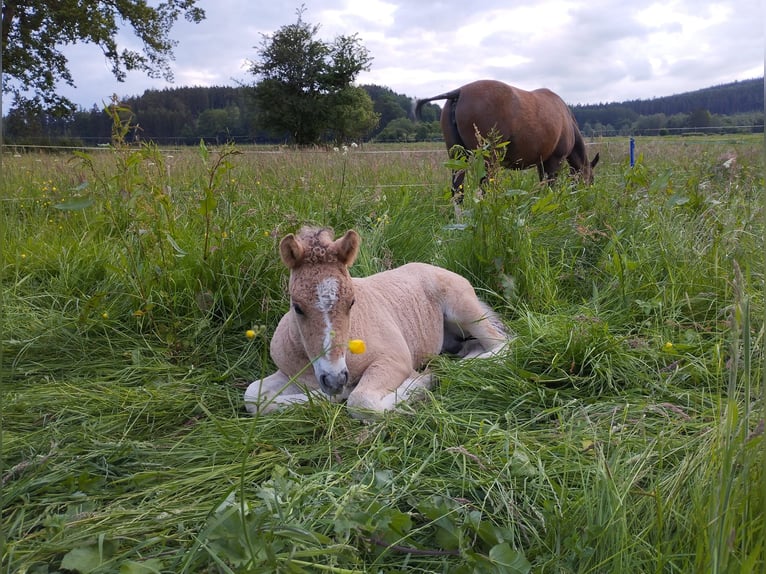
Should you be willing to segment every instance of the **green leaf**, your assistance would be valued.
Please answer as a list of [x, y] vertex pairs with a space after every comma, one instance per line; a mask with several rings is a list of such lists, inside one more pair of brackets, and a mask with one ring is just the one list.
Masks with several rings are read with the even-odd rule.
[[465, 169], [468, 167], [469, 163], [466, 159], [460, 158], [454, 159], [454, 158], [444, 162], [444, 166], [449, 169], [455, 171]]
[[512, 470], [512, 476], [520, 476], [529, 477], [538, 475], [538, 470], [532, 462], [527, 454], [517, 449], [511, 454]]
[[119, 574], [160, 574], [164, 566], [161, 560], [154, 558], [155, 559], [150, 559], [144, 562], [128, 561], [122, 563], [119, 570]]
[[412, 521], [409, 514], [399, 511], [392, 511], [390, 519], [390, 528], [399, 535], [407, 534], [412, 529]]
[[209, 158], [209, 151], [207, 147], [204, 142], [204, 139], [200, 139], [199, 150], [200, 156], [203, 160], [206, 163]]
[[446, 550], [457, 550], [460, 546], [460, 537], [461, 531], [457, 526], [449, 522], [442, 522], [438, 527], [435, 533], [435, 539], [439, 547], [440, 548]]
[[101, 544], [95, 543], [88, 546], [75, 548], [66, 554], [62, 560], [61, 569], [71, 570], [83, 574], [88, 574], [94, 571], [102, 565], [112, 557], [116, 551], [117, 545], [115, 542], [105, 541]]
[[173, 248], [176, 253], [176, 257], [183, 257], [187, 255], [187, 252], [181, 248], [170, 234], [169, 232], [166, 232], [166, 238]]
[[554, 195], [550, 193], [538, 199], [532, 206], [530, 211], [534, 214], [540, 214], [547, 213], [553, 211], [557, 208], [559, 204], [554, 202]]
[[690, 198], [686, 195], [679, 193], [675, 193], [669, 198], [667, 202], [670, 207], [673, 207], [686, 204], [690, 201]]
[[498, 567], [498, 571], [507, 574], [527, 574], [531, 569], [531, 565], [526, 558], [523, 553], [513, 550], [508, 543], [502, 543], [494, 546], [490, 551], [489, 557], [492, 561]]
[[91, 198], [77, 198], [52, 206], [56, 209], [63, 211], [81, 211], [93, 205], [95, 201]]
[[212, 191], [207, 191], [204, 198], [200, 202], [200, 206], [197, 211], [202, 215], [207, 215], [215, 209], [217, 205], [217, 201]]

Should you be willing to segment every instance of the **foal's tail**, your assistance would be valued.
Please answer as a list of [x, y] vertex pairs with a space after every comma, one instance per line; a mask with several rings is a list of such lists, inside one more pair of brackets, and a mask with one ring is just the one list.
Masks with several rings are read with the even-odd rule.
[[422, 120], [421, 114], [422, 106], [427, 103], [432, 101], [448, 99], [454, 103], [459, 98], [460, 94], [460, 89], [456, 89], [447, 93], [424, 99], [418, 99], [415, 108], [415, 116], [418, 121]]

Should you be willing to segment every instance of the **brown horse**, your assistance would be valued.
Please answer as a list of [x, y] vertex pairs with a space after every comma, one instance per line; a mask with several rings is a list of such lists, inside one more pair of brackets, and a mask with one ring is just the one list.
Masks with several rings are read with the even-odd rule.
[[[447, 93], [417, 101], [415, 113], [419, 120], [422, 105], [430, 101], [446, 99], [441, 115], [441, 127], [448, 151], [457, 144], [470, 151], [480, 146], [475, 135], [477, 130], [485, 138], [494, 127], [508, 144], [502, 166], [511, 169], [524, 169], [536, 167], [541, 181], [554, 180], [564, 159], [569, 163], [571, 173], [580, 175], [588, 185], [593, 182], [593, 170], [599, 159], [599, 153], [589, 162], [583, 138], [571, 111], [560, 97], [548, 89], [538, 89], [530, 92], [493, 80], [479, 80]], [[461, 171], [453, 174], [452, 190], [453, 195], [459, 191], [465, 174]]]

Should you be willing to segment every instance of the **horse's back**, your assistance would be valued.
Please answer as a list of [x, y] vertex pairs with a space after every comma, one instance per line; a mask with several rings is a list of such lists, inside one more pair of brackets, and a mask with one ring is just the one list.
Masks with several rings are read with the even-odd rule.
[[[494, 128], [503, 140], [508, 142], [505, 164], [509, 167], [525, 168], [536, 165], [563, 147], [567, 154], [573, 143], [571, 117], [568, 108], [558, 95], [545, 88], [529, 91], [494, 80], [480, 80], [461, 86], [458, 101], [448, 101], [445, 105], [441, 121], [446, 140], [456, 139], [448, 137], [452, 122], [450, 106], [454, 105], [454, 121], [465, 148], [474, 149], [479, 145], [475, 134], [476, 130], [485, 138]], [[448, 148], [460, 141], [447, 141]]]
[[468, 290], [473, 292], [473, 288], [468, 280], [458, 274], [438, 266], [420, 262], [411, 262], [398, 267], [363, 278], [354, 278], [355, 285], [361, 285], [363, 289], [372, 289], [378, 292], [386, 293], [393, 289], [406, 289], [409, 295], [421, 301], [423, 294], [435, 301], [442, 299], [440, 295], [445, 290]]
[[[471, 316], [470, 321], [479, 320], [486, 314], [486, 306], [480, 302], [472, 285], [465, 277], [444, 268], [424, 263], [414, 262], [361, 279], [355, 279], [355, 291], [359, 302], [360, 288], [366, 292], [362, 297], [374, 301], [375, 308], [371, 312], [379, 315], [384, 314], [390, 317], [395, 317], [398, 323], [406, 325], [405, 329], [422, 330], [423, 326], [430, 328], [435, 323], [449, 321], [458, 316]], [[436, 337], [440, 341], [441, 333]]]

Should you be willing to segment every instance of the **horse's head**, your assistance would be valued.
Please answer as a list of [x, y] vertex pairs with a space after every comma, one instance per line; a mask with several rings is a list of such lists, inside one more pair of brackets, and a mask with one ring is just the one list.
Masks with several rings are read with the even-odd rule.
[[341, 392], [348, 381], [349, 375], [344, 355], [349, 341], [350, 311], [354, 301], [354, 288], [348, 269], [353, 263], [358, 253], [360, 238], [356, 231], [351, 230], [335, 241], [329, 229], [305, 228], [296, 236], [290, 233], [280, 241], [280, 254], [283, 262], [291, 270], [289, 288], [293, 321], [298, 330], [305, 351], [312, 360], [315, 374], [322, 390], [329, 395], [335, 395]]

